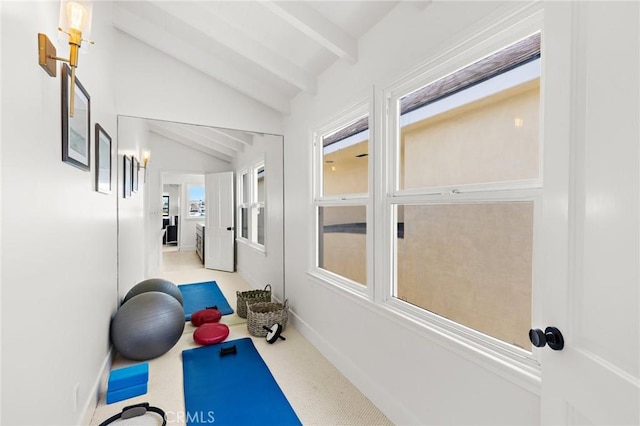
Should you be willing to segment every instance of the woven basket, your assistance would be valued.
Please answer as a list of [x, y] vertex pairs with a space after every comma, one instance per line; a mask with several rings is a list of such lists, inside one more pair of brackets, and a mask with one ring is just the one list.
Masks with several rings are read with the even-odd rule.
[[247, 304], [251, 304], [261, 302], [271, 302], [271, 287], [268, 283], [263, 290], [254, 290], [241, 292], [237, 290], [237, 307], [236, 311], [238, 315], [242, 318], [247, 318]]
[[265, 337], [269, 331], [264, 328], [265, 326], [269, 328], [276, 323], [282, 325], [283, 329], [286, 328], [288, 317], [288, 302], [286, 299], [284, 303], [285, 304], [268, 302], [258, 302], [247, 306], [247, 329], [250, 334], [257, 337]]

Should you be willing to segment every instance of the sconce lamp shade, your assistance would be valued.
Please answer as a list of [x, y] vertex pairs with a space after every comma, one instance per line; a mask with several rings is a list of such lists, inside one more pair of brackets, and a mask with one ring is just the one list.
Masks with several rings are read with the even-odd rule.
[[87, 0], [60, 0], [59, 28], [64, 32], [59, 33], [60, 39], [66, 41], [66, 37], [64, 33], [68, 34], [81, 33], [81, 40], [79, 47], [83, 47], [82, 52], [87, 52], [90, 44], [87, 40], [90, 40], [91, 34], [92, 19], [93, 3]]
[[151, 156], [151, 152], [148, 150], [144, 150], [142, 154], [142, 162], [143, 162], [145, 169], [150, 158]]
[[92, 42], [88, 41], [90, 37], [93, 5], [89, 0], [61, 0], [60, 4], [59, 27], [59, 35], [63, 40], [67, 36], [69, 45], [69, 55], [68, 59], [58, 57], [55, 48], [46, 35], [41, 33], [38, 34], [38, 60], [39, 64], [50, 76], [55, 77], [56, 73], [55, 61], [61, 61], [68, 62], [71, 69], [69, 105], [69, 116], [74, 117], [75, 83], [75, 75], [78, 64], [78, 53], [82, 45], [85, 46], [84, 52]]
[[151, 152], [147, 149], [144, 149], [142, 153], [142, 160], [138, 165], [138, 171], [139, 173], [140, 169], [144, 169], [145, 170], [144, 175], [144, 181], [146, 184], [147, 170], [148, 170], [147, 166], [151, 156]]

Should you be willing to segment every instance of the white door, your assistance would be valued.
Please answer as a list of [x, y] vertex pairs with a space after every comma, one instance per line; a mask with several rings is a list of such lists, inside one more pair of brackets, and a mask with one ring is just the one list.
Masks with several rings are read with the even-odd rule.
[[233, 172], [223, 172], [225, 173], [206, 174], [205, 179], [205, 186], [207, 205], [207, 211], [205, 223], [205, 268], [233, 272], [235, 267], [234, 244], [235, 239], [234, 222]]
[[638, 2], [606, 2], [548, 2], [545, 6], [545, 26], [543, 34], [544, 80], [545, 195], [544, 200], [544, 287], [542, 297], [542, 324], [534, 324], [535, 328], [557, 327], [564, 334], [565, 348], [559, 352], [546, 347], [533, 349], [541, 354], [542, 369], [542, 423], [546, 425], [640, 425], [640, 273], [640, 209], [640, 142], [639, 120], [640, 114], [640, 11]]

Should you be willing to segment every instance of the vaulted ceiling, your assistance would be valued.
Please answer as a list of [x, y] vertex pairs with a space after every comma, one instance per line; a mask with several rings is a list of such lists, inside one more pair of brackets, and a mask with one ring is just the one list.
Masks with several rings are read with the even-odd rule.
[[198, 125], [146, 119], [149, 132], [157, 134], [175, 142], [230, 163], [235, 158], [239, 152], [243, 152], [246, 147], [253, 144], [254, 133], [239, 130], [225, 129]]
[[[354, 1], [290, 0], [280, 1], [260, 0], [240, 1], [236, 0], [182, 1], [151, 0], [133, 1], [113, 1], [112, 23], [117, 29], [182, 62], [285, 115], [289, 113], [291, 100], [301, 92], [315, 94], [319, 76], [337, 61], [345, 61], [350, 65], [358, 62], [359, 39], [397, 6], [400, 1], [366, 0]], [[229, 162], [250, 142], [251, 134], [225, 133], [211, 129], [173, 126], [166, 122], [150, 124], [150, 130], [182, 144]], [[409, 0], [410, 4], [422, 11], [432, 0]]]
[[[289, 113], [291, 100], [301, 92], [315, 93], [319, 75], [337, 61], [358, 62], [358, 40], [395, 7], [400, 1], [363, 0], [359, 1], [235, 1], [214, 0], [210, 1], [114, 1], [112, 21], [116, 28], [229, 86], [284, 114]], [[412, 0], [411, 4], [421, 10], [432, 0]]]

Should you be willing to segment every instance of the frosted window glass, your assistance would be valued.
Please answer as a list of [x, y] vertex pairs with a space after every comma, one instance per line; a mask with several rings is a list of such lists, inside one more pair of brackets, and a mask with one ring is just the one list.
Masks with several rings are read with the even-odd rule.
[[531, 324], [532, 259], [533, 241], [533, 202], [496, 202], [471, 204], [404, 205], [397, 208], [402, 211], [402, 216], [398, 215], [403, 233], [396, 236], [397, 284], [394, 296], [402, 300], [511, 344], [530, 350], [528, 334]]
[[366, 285], [366, 206], [338, 206], [336, 207], [319, 207], [319, 228], [318, 232], [319, 250], [319, 267], [352, 280], [362, 285]]

